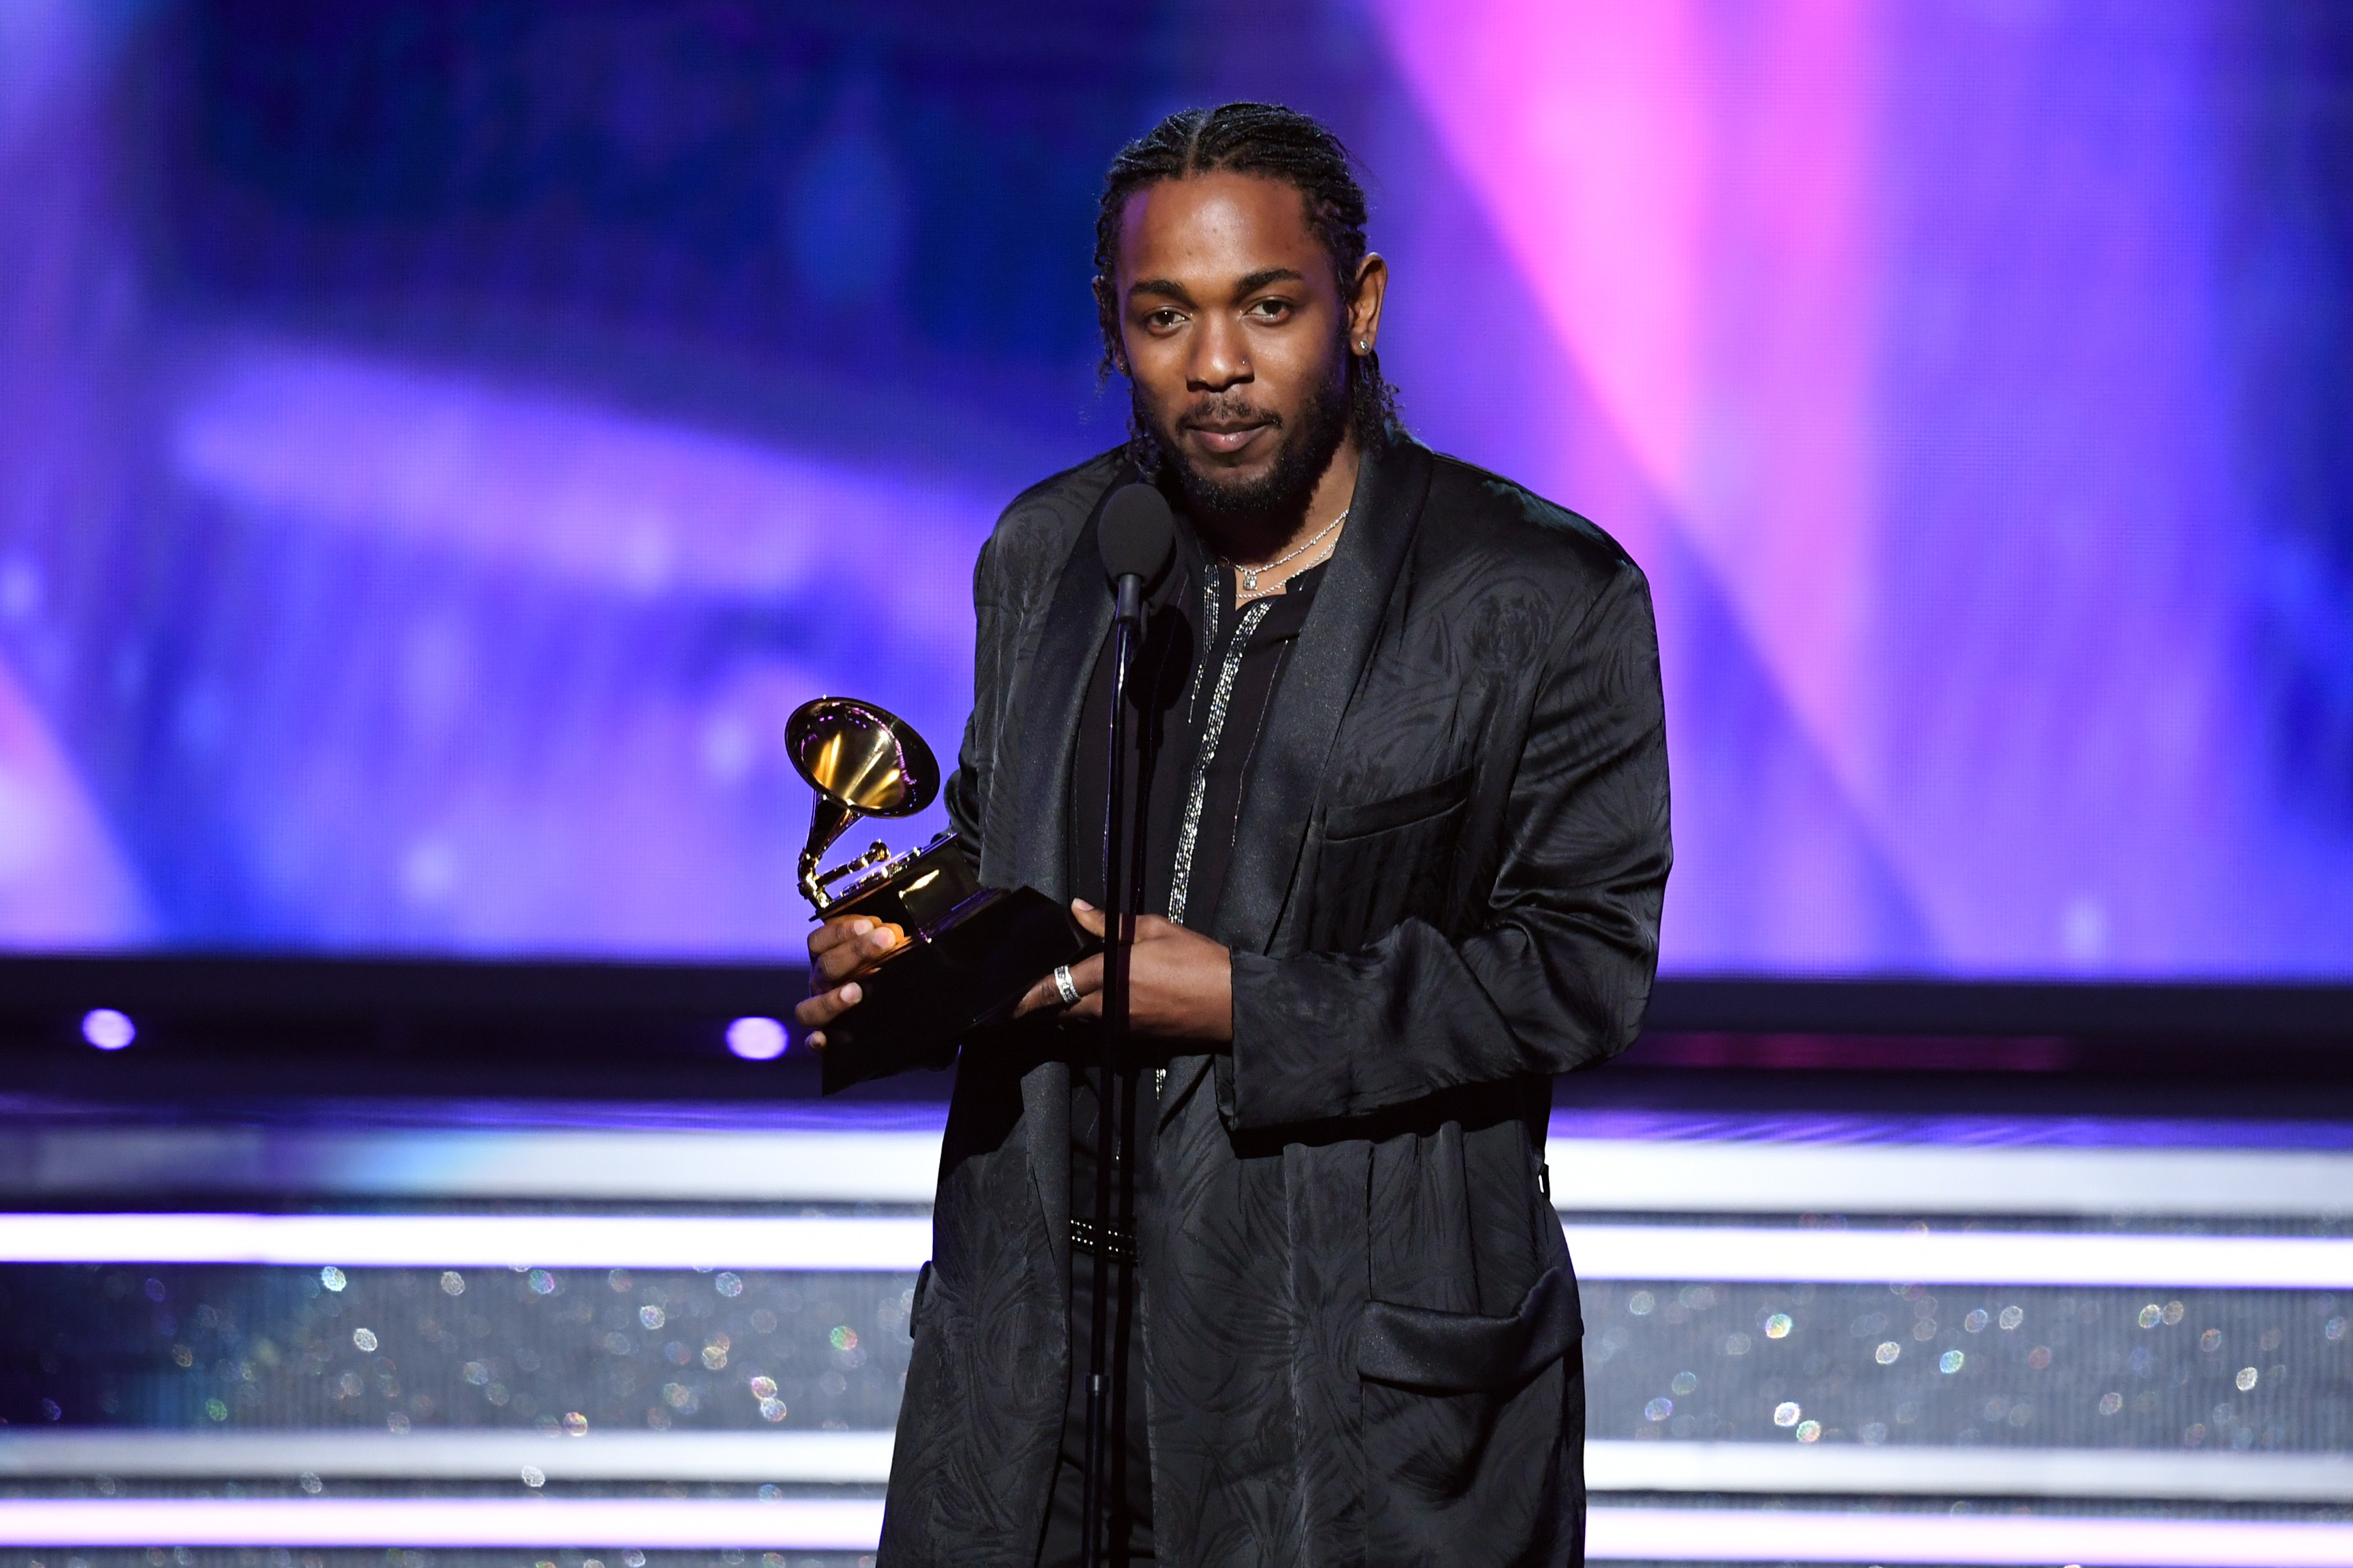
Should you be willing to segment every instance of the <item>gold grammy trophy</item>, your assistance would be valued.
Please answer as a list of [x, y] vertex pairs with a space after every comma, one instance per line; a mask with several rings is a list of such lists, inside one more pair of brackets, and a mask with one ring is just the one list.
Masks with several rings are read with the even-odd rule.
[[946, 1067], [970, 1029], [1002, 1020], [1034, 982], [1096, 945], [1061, 906], [1034, 889], [983, 889], [954, 830], [941, 832], [922, 848], [893, 856], [883, 840], [830, 870], [818, 870], [822, 857], [858, 818], [911, 816], [933, 803], [942, 784], [938, 763], [914, 728], [875, 704], [822, 696], [797, 708], [787, 721], [786, 748], [797, 770], [816, 794], [811, 826], [798, 868], [798, 884], [820, 920], [864, 916], [900, 927], [907, 940], [858, 976], [862, 1000], [824, 1029], [823, 1089], [826, 1093], [917, 1066]]

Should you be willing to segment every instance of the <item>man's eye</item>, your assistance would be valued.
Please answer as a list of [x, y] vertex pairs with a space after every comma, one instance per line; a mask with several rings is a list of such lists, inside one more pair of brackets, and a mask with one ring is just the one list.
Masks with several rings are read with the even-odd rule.
[[1165, 308], [1152, 312], [1146, 317], [1146, 324], [1152, 328], [1165, 330], [1176, 326], [1181, 320], [1179, 313], [1173, 310]]
[[1279, 319], [1289, 314], [1291, 310], [1290, 302], [1280, 300], [1264, 300], [1256, 302], [1250, 309], [1250, 312], [1263, 319]]

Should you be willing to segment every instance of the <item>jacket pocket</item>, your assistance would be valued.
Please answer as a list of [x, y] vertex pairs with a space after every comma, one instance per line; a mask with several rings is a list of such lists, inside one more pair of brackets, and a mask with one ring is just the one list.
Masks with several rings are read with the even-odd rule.
[[1503, 1318], [1371, 1302], [1362, 1316], [1356, 1359], [1363, 1395], [1368, 1560], [1375, 1563], [1486, 1564], [1558, 1562], [1575, 1507], [1575, 1454], [1584, 1426], [1576, 1281], [1565, 1266], [1543, 1274], [1513, 1314]]
[[1467, 807], [1472, 772], [1466, 770], [1443, 781], [1380, 801], [1335, 810], [1326, 816], [1303, 936], [1310, 952], [1351, 952], [1409, 920], [1417, 918], [1442, 926], [1453, 893], [1456, 849]]
[[1432, 1394], [1461, 1394], [1506, 1389], [1525, 1382], [1576, 1347], [1583, 1332], [1574, 1279], [1564, 1268], [1556, 1267], [1545, 1273], [1529, 1290], [1514, 1315], [1501, 1317], [1450, 1312], [1372, 1301], [1365, 1309], [1357, 1343], [1357, 1371], [1366, 1379]]
[[1450, 811], [1468, 795], [1473, 774], [1467, 767], [1451, 776], [1386, 799], [1333, 809], [1326, 816], [1324, 836], [1326, 842], [1351, 839], [1401, 827]]

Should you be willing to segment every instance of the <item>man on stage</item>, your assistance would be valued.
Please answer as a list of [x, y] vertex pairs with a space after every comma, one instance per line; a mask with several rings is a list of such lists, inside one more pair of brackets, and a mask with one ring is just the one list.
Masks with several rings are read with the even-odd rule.
[[[1099, 931], [1111, 684], [1097, 519], [1113, 489], [1142, 479], [1174, 504], [1178, 543], [1129, 683], [1131, 808], [1145, 827], [1145, 910], [1133, 952], [1131, 1031], [1144, 1048], [1102, 1080], [1099, 958], [1039, 982], [1016, 1025], [965, 1043], [954, 1094], [889, 1496], [882, 1563], [1055, 1565], [1081, 1561], [1085, 1384], [1096, 1291], [1104, 1292], [1113, 1398], [1104, 1460], [1109, 1561], [1196, 1564], [1579, 1563], [1583, 1401], [1577, 1289], [1542, 1166], [1552, 1077], [1606, 1059], [1634, 1038], [1650, 993], [1670, 847], [1664, 732], [1651, 611], [1642, 573], [1599, 529], [1504, 480], [1432, 453], [1398, 426], [1376, 354], [1388, 268], [1366, 247], [1364, 199], [1340, 143], [1313, 120], [1276, 107], [1238, 104], [1174, 115], [1121, 153], [1109, 175], [1097, 237], [1097, 297], [1109, 362], [1133, 387], [1131, 442], [1037, 486], [1008, 507], [976, 564], [976, 691], [948, 808], [985, 883], [1073, 898]], [[814, 1037], [859, 997], [854, 974], [899, 934], [838, 919], [812, 938]], [[1115, 1224], [1093, 1225], [1094, 1163], [1108, 1152], [1122, 1199]]]

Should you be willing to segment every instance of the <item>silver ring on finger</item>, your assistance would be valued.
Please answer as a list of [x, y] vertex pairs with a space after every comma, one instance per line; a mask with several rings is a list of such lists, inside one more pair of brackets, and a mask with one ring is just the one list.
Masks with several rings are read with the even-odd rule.
[[1081, 994], [1075, 984], [1070, 967], [1066, 964], [1056, 966], [1052, 973], [1052, 979], [1060, 1000], [1065, 1006], [1076, 1005], [1081, 999]]

